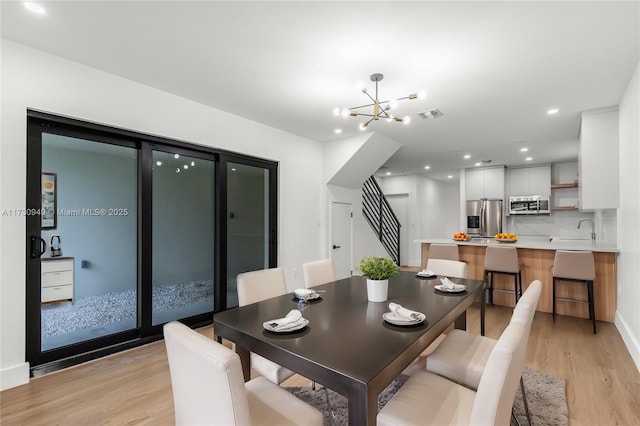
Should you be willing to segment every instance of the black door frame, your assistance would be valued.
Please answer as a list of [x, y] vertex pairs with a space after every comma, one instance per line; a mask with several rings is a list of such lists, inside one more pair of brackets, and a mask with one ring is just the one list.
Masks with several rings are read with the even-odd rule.
[[38, 241], [41, 235], [40, 215], [26, 216], [26, 359], [30, 364], [32, 375], [39, 375], [157, 340], [162, 339], [162, 324], [153, 326], [151, 310], [152, 248], [152, 150], [168, 151], [194, 157], [215, 161], [214, 226], [214, 305], [212, 311], [180, 320], [190, 326], [198, 326], [212, 323], [213, 313], [227, 308], [226, 248], [227, 244], [226, 220], [226, 204], [227, 189], [226, 166], [228, 161], [266, 168], [270, 170], [269, 219], [269, 267], [277, 266], [277, 171], [278, 163], [232, 152], [84, 121], [33, 110], [27, 110], [27, 144], [26, 209], [40, 210], [41, 204], [42, 133], [49, 133], [134, 148], [138, 151], [138, 315], [137, 328], [47, 351], [41, 352], [41, 317], [40, 258], [32, 256], [32, 236]]

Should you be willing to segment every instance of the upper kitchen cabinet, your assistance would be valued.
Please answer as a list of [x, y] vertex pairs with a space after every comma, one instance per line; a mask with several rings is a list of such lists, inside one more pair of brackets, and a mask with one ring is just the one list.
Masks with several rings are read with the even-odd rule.
[[551, 165], [548, 164], [544, 165], [539, 165], [531, 167], [519, 167], [507, 169], [507, 190], [508, 196], [521, 196], [540, 195], [549, 196], [551, 183]]
[[619, 204], [619, 115], [617, 106], [584, 112], [583, 111], [580, 132], [580, 143], [578, 163], [580, 184], [579, 188], [580, 208], [589, 210], [594, 209], [604, 209], [617, 208]]
[[490, 199], [504, 199], [505, 177], [504, 166], [499, 167], [478, 169], [472, 169], [466, 170], [465, 191], [467, 200], [473, 200], [485, 198]]

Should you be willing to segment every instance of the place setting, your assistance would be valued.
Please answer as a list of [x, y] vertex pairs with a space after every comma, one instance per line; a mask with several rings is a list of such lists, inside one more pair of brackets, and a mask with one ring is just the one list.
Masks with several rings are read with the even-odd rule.
[[434, 288], [440, 292], [445, 293], [463, 293], [467, 290], [465, 285], [456, 283], [452, 281], [447, 277], [444, 277], [440, 279], [441, 284], [437, 285], [434, 285]]
[[415, 275], [420, 278], [433, 278], [437, 277], [437, 275], [434, 271], [426, 269], [420, 271]]
[[389, 304], [389, 311], [382, 314], [384, 321], [393, 325], [406, 327], [409, 326], [413, 326], [421, 324], [426, 320], [426, 314], [406, 308], [399, 304], [393, 302]]
[[268, 331], [276, 334], [292, 333], [301, 330], [309, 324], [309, 320], [303, 317], [301, 312], [297, 309], [293, 309], [284, 317], [270, 320], [263, 322], [263, 328]]
[[319, 291], [312, 289], [301, 288], [299, 289], [295, 289], [293, 293], [294, 295], [293, 297], [295, 301], [300, 302], [315, 302], [321, 300], [320, 292], [321, 293], [325, 292], [323, 290]]

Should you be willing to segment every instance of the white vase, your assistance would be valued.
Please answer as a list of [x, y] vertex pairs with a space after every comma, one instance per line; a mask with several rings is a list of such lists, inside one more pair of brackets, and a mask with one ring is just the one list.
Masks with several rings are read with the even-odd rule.
[[382, 280], [375, 280], [367, 279], [367, 292], [368, 300], [372, 302], [385, 302], [388, 297], [388, 279]]

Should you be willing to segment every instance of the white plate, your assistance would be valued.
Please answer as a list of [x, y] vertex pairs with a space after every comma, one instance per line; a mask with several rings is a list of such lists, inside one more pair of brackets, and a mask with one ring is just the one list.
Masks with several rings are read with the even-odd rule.
[[294, 296], [299, 300], [304, 300], [309, 301], [314, 300], [319, 298], [320, 296], [318, 293], [314, 292], [308, 296], [304, 297], [298, 296], [300, 295], [294, 294]]
[[278, 333], [287, 333], [299, 330], [305, 327], [309, 322], [307, 319], [303, 318], [301, 323], [291, 327], [292, 328], [278, 329], [274, 328], [271, 324], [275, 321], [267, 321], [263, 323], [263, 328], [271, 332]]
[[423, 322], [426, 318], [425, 314], [420, 313], [418, 319], [414, 320], [408, 320], [404, 318], [397, 317], [394, 313], [390, 312], [385, 312], [383, 315], [383, 319], [388, 322], [395, 325], [415, 325]]
[[422, 271], [417, 273], [417, 276], [425, 278], [430, 278], [435, 277], [438, 275], [434, 273], [430, 273], [422, 272]]
[[435, 288], [440, 291], [444, 292], [457, 293], [462, 292], [466, 290], [466, 286], [460, 287], [456, 287], [455, 289], [451, 289], [443, 285], [434, 285], [434, 289]]

